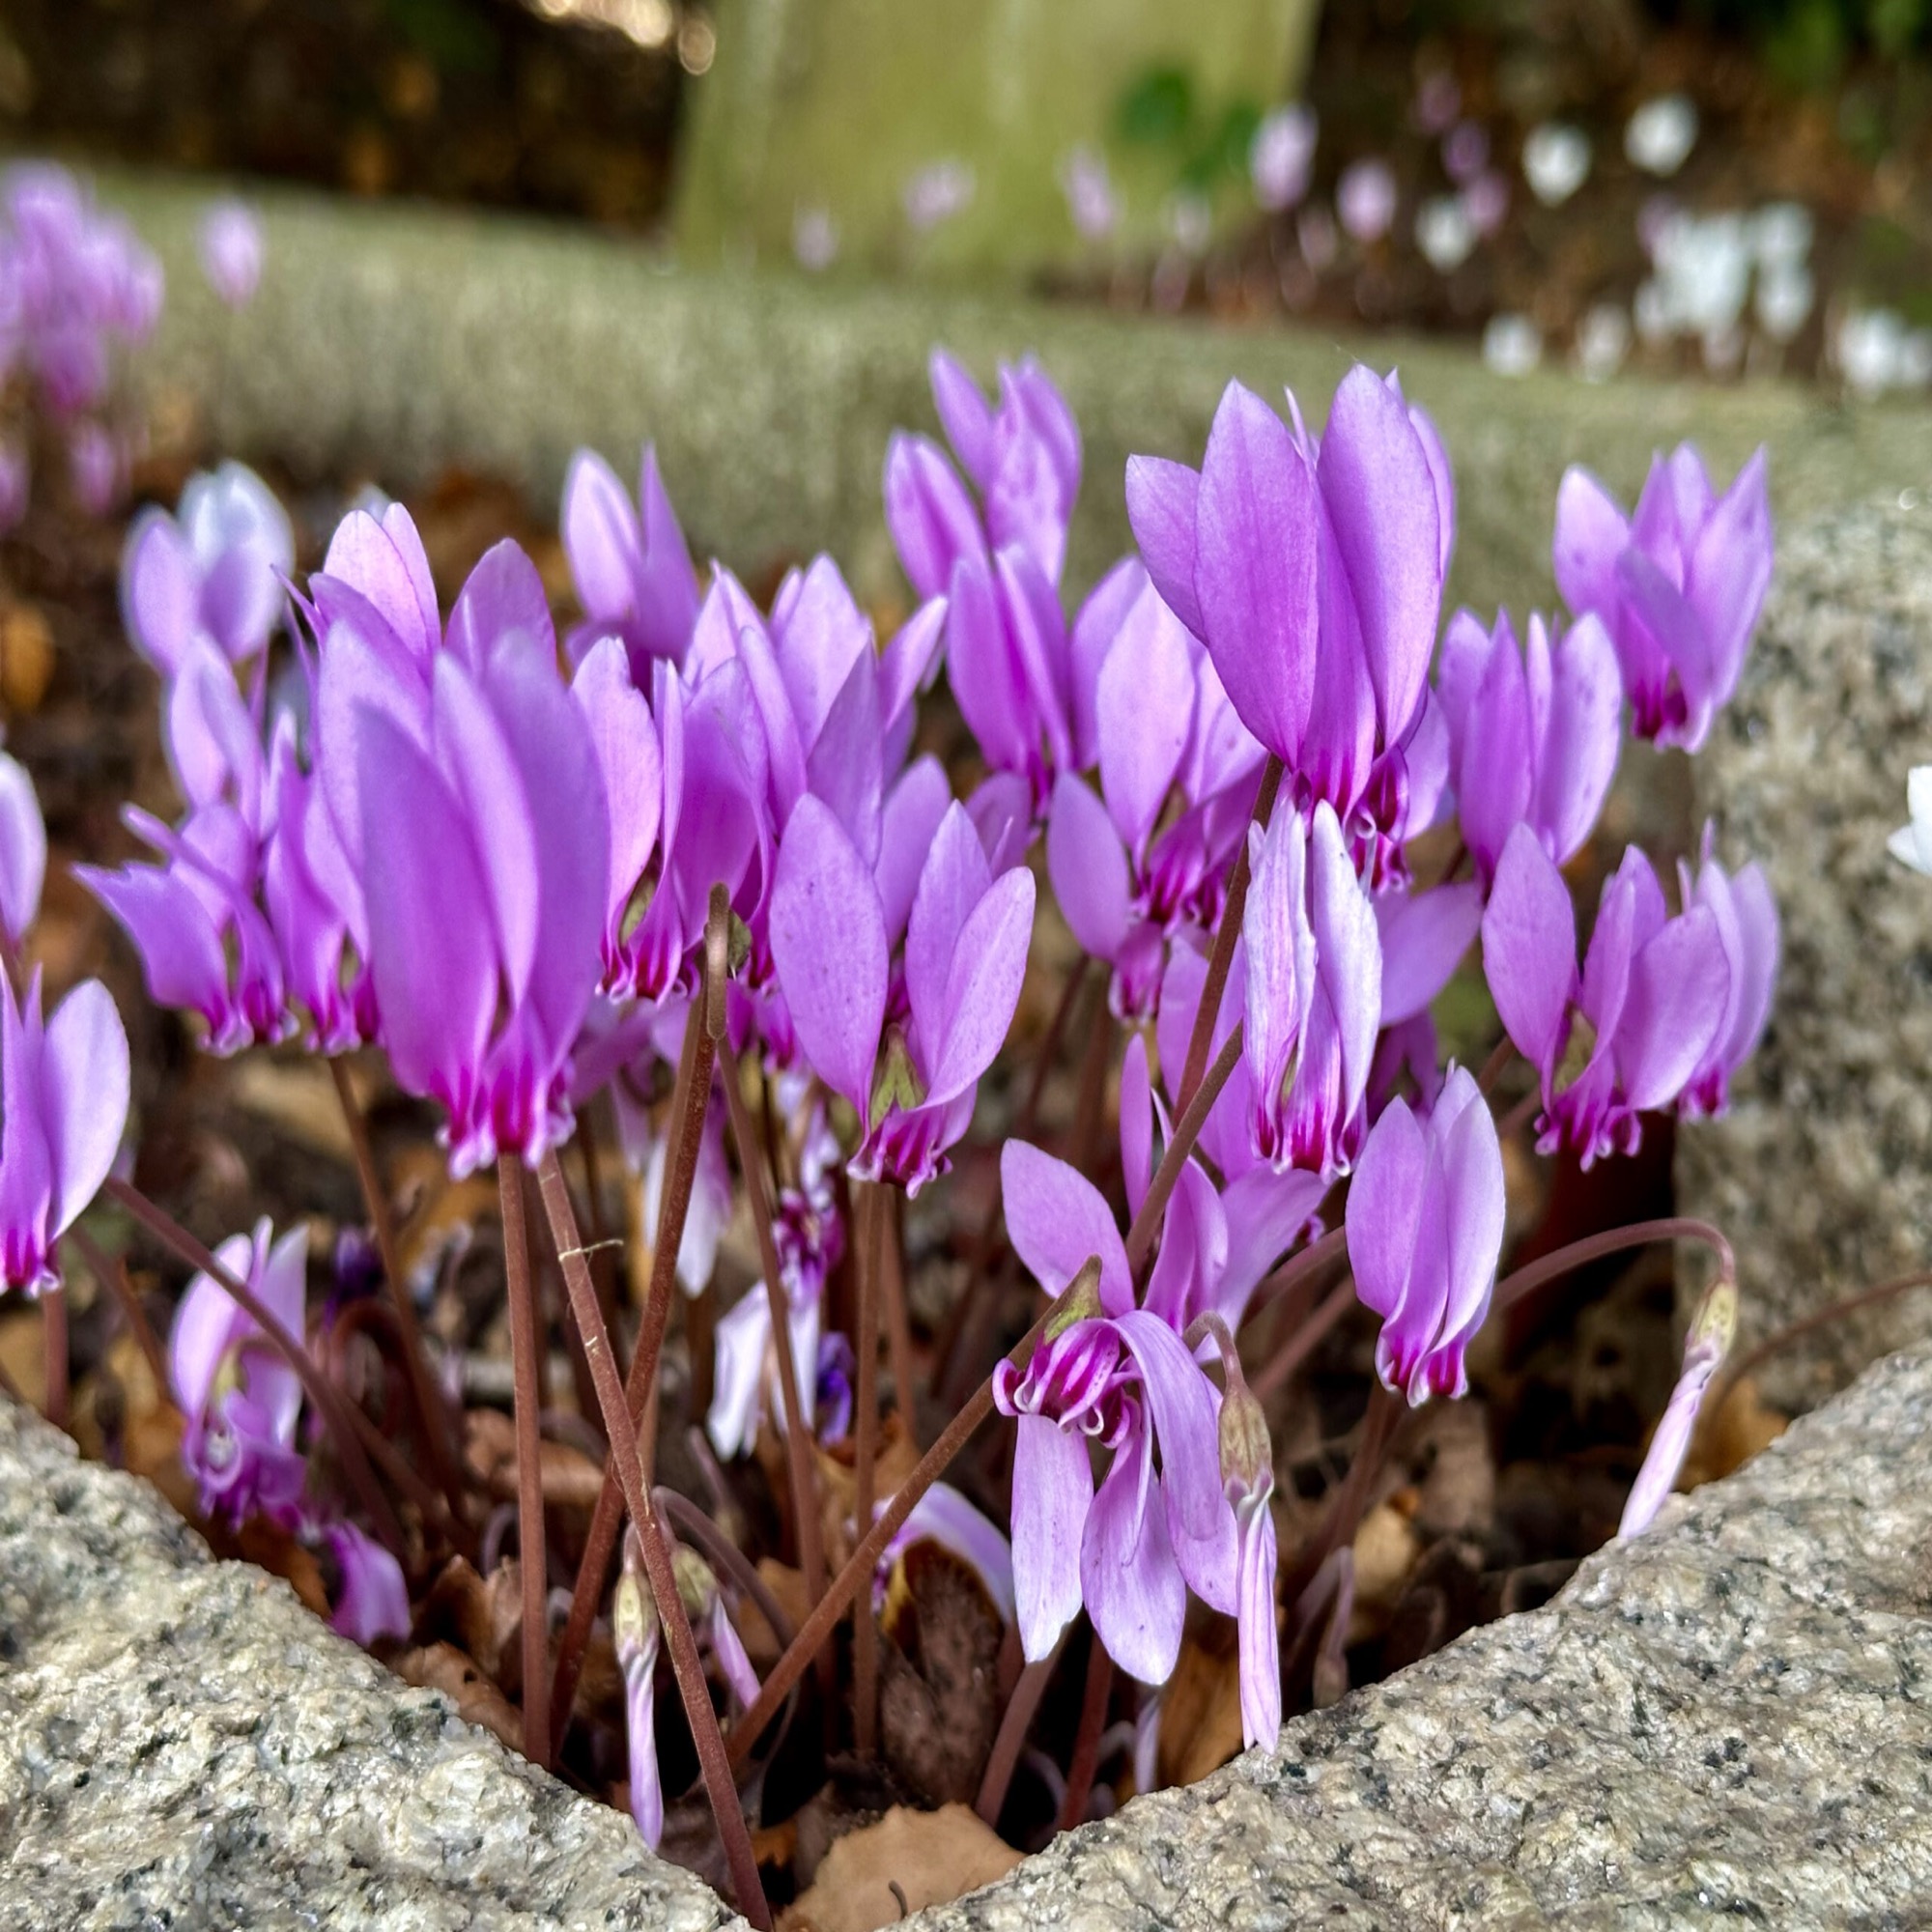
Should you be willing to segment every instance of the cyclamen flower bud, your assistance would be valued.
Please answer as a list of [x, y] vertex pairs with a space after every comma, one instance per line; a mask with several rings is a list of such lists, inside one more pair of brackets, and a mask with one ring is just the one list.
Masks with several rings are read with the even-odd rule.
[[1223, 1491], [1235, 1516], [1237, 1543], [1237, 1611], [1240, 1659], [1239, 1684], [1244, 1744], [1272, 1750], [1278, 1741], [1281, 1716], [1279, 1643], [1275, 1612], [1277, 1539], [1270, 1504], [1275, 1486], [1271, 1441], [1264, 1411], [1245, 1381], [1232, 1334], [1219, 1317], [1210, 1317], [1208, 1323], [1219, 1349], [1226, 1382], [1217, 1425]]
[[1682, 1468], [1706, 1393], [1733, 1340], [1739, 1299], [1735, 1282], [1721, 1274], [1701, 1300], [1687, 1336], [1682, 1371], [1627, 1501], [1618, 1531], [1620, 1537], [1637, 1536], [1650, 1526]]
[[631, 1812], [645, 1842], [654, 1852], [661, 1842], [664, 1825], [664, 1797], [655, 1736], [655, 1670], [661, 1638], [661, 1625], [641, 1572], [641, 1554], [636, 1544], [636, 1531], [626, 1531], [622, 1573], [613, 1598], [612, 1628], [616, 1656], [624, 1681]]

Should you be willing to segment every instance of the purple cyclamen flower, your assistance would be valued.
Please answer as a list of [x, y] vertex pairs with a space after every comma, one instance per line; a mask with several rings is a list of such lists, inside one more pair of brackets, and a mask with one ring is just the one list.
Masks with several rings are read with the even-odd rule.
[[1241, 722], [1294, 776], [1283, 798], [1303, 810], [1319, 798], [1333, 805], [1351, 841], [1377, 847], [1377, 875], [1396, 866], [1394, 845], [1425, 804], [1433, 810], [1435, 782], [1418, 783], [1412, 760], [1441, 755], [1441, 730], [1427, 700], [1427, 681], [1453, 524], [1453, 498], [1438, 440], [1394, 384], [1358, 366], [1339, 386], [1320, 446], [1241, 385], [1230, 384], [1217, 411], [1201, 471], [1163, 459], [1130, 457], [1125, 483], [1130, 520], [1151, 579], [1183, 624], [1204, 641]]
[[108, 428], [93, 419], [82, 419], [72, 424], [67, 434], [70, 486], [76, 505], [86, 514], [102, 517], [116, 505], [126, 490], [128, 460], [125, 445]]
[[1694, 446], [1687, 444], [1655, 459], [1634, 515], [1629, 518], [1596, 478], [1578, 468], [1568, 469], [1559, 488], [1553, 563], [1559, 587], [1572, 611], [1598, 613], [1616, 647], [1638, 735], [1693, 752], [1701, 747], [1717, 711], [1733, 694], [1770, 584], [1775, 554], [1765, 453], [1761, 448], [1719, 497]]
[[[985, 1589], [988, 1598], [1005, 1622], [1012, 1626], [1016, 1615], [1011, 1550], [1009, 1539], [958, 1491], [943, 1481], [933, 1483], [916, 1502], [899, 1531], [882, 1550], [874, 1578], [874, 1605], [881, 1607], [891, 1573], [907, 1548], [923, 1541], [937, 1544], [973, 1570]], [[875, 1507], [882, 1511], [890, 1498], [881, 1498]]]
[[1307, 193], [1319, 125], [1314, 111], [1300, 102], [1270, 110], [1259, 123], [1249, 150], [1249, 172], [1257, 205], [1268, 213], [1279, 213], [1294, 207]]
[[17, 952], [37, 916], [44, 879], [47, 852], [46, 833], [33, 781], [25, 768], [11, 755], [0, 752], [0, 930], [9, 949]]
[[70, 993], [43, 1028], [39, 972], [35, 973], [23, 1003], [16, 1003], [10, 977], [0, 976], [0, 1288], [15, 1288], [32, 1296], [61, 1284], [56, 1250], [59, 1237], [87, 1207], [110, 1171], [125, 1129], [129, 1094], [129, 1058], [126, 1033], [109, 992], [97, 980], [84, 981]]
[[1512, 1041], [1539, 1072], [1543, 1100], [1538, 1146], [1547, 1154], [1567, 1142], [1587, 1167], [1601, 1155], [1634, 1152], [1640, 1142], [1639, 1113], [1667, 1106], [1678, 1098], [1717, 1040], [1730, 1008], [1731, 973], [1717, 917], [1701, 904], [1670, 919], [1649, 861], [1634, 846], [1605, 886], [1580, 975], [1576, 962], [1576, 923], [1568, 888], [1530, 827], [1520, 824], [1504, 848], [1482, 928], [1485, 970], [1497, 1010]]
[[1706, 1053], [1687, 1082], [1679, 1101], [1680, 1112], [1690, 1117], [1721, 1115], [1727, 1108], [1729, 1078], [1754, 1051], [1768, 1024], [1780, 955], [1780, 926], [1776, 906], [1762, 869], [1754, 862], [1730, 874], [1713, 857], [1714, 832], [1707, 824], [1701, 860], [1694, 875], [1687, 862], [1679, 862], [1682, 905], [1706, 907], [1714, 917], [1730, 973], [1729, 992], [1722, 1019]]
[[1377, 1371], [1385, 1386], [1417, 1405], [1433, 1394], [1458, 1398], [1466, 1391], [1465, 1350], [1487, 1317], [1505, 1227], [1505, 1184], [1499, 1142], [1490, 1108], [1467, 1070], [1452, 1066], [1434, 1105], [1421, 1121], [1400, 1097], [1391, 1101], [1367, 1138], [1350, 1189], [1346, 1225], [1350, 1263], [1362, 1303], [1383, 1318], [1377, 1347]]
[[[1045, 1657], [1083, 1604], [1115, 1663], [1145, 1683], [1164, 1683], [1178, 1659], [1188, 1589], [1224, 1613], [1236, 1612], [1238, 1564], [1235, 1520], [1222, 1490], [1215, 1389], [1170, 1319], [1136, 1305], [1122, 1240], [1103, 1197], [1072, 1168], [1016, 1140], [1002, 1151], [1003, 1195], [1009, 1237], [1027, 1266], [1049, 1295], [1082, 1280], [1084, 1303], [1041, 1342], [1023, 1375], [1005, 1364], [995, 1374], [994, 1398], [1002, 1412], [1016, 1419], [1012, 1556], [1018, 1628], [1028, 1661]], [[1096, 1492], [1090, 1457], [1095, 1445], [1112, 1455]]]
[[[197, 1274], [179, 1306], [169, 1345], [170, 1381], [186, 1423], [181, 1449], [184, 1464], [196, 1481], [202, 1512], [237, 1525], [258, 1513], [292, 1530], [301, 1522], [308, 1463], [295, 1442], [304, 1391], [295, 1370], [212, 1275]], [[215, 1259], [254, 1293], [286, 1334], [299, 1342], [304, 1335], [307, 1229], [299, 1226], [271, 1244], [272, 1227], [264, 1216], [251, 1236], [232, 1236], [215, 1250]]]
[[646, 1845], [655, 1851], [661, 1841], [664, 1824], [664, 1797], [655, 1734], [655, 1673], [661, 1642], [661, 1624], [642, 1572], [641, 1552], [637, 1548], [635, 1529], [625, 1532], [623, 1565], [612, 1604], [612, 1630], [618, 1664], [623, 1675], [631, 1813]]
[[1393, 171], [1385, 161], [1374, 157], [1352, 162], [1342, 175], [1336, 188], [1337, 213], [1345, 230], [1360, 244], [1369, 245], [1382, 239], [1392, 226], [1399, 195]]
[[683, 533], [661, 478], [654, 447], [647, 444], [642, 454], [638, 500], [635, 505], [610, 465], [595, 451], [581, 448], [571, 461], [564, 487], [559, 529], [585, 620], [571, 631], [565, 644], [573, 665], [599, 639], [615, 634], [623, 640], [636, 683], [648, 687], [651, 659], [662, 658], [681, 666], [698, 614], [699, 584]]
[[1688, 1452], [1705, 1396], [1732, 1343], [1738, 1315], [1736, 1284], [1720, 1277], [1707, 1292], [1692, 1318], [1684, 1350], [1682, 1369], [1631, 1492], [1617, 1532], [1622, 1539], [1640, 1535], [1650, 1526], [1674, 1485]]
[[1561, 867], [1580, 849], [1598, 818], [1614, 775], [1621, 740], [1623, 689], [1614, 649], [1600, 620], [1588, 613], [1552, 640], [1541, 615], [1531, 614], [1525, 645], [1520, 648], [1506, 610], [1488, 634], [1472, 613], [1463, 610], [1452, 618], [1442, 643], [1436, 685], [1451, 745], [1451, 771], [1462, 833], [1483, 883], [1492, 880], [1508, 835], [1520, 822], [1529, 824], [1548, 855]]
[[412, 1617], [406, 1579], [395, 1554], [354, 1524], [340, 1520], [324, 1530], [341, 1579], [330, 1625], [340, 1634], [367, 1648], [384, 1637], [400, 1640], [410, 1635]]
[[1252, 1085], [1254, 1144], [1258, 1155], [1277, 1168], [1299, 1167], [1326, 1176], [1349, 1171], [1366, 1127], [1365, 1096], [1382, 1012], [1381, 953], [1375, 909], [1350, 860], [1334, 811], [1325, 801], [1316, 806], [1311, 826], [1292, 811], [1277, 810], [1264, 833], [1258, 826], [1249, 830], [1252, 880], [1244, 913], [1245, 1000], [1243, 1057]]
[[1120, 198], [1112, 184], [1104, 156], [1084, 145], [1076, 147], [1065, 158], [1060, 171], [1060, 183], [1073, 226], [1084, 241], [1102, 242], [1115, 230], [1120, 218]]
[[1277, 1536], [1270, 1504], [1275, 1486], [1271, 1441], [1261, 1406], [1247, 1386], [1230, 1332], [1224, 1327], [1217, 1333], [1226, 1383], [1218, 1419], [1218, 1442], [1224, 1493], [1235, 1519], [1237, 1548], [1238, 1683], [1244, 1746], [1272, 1751], [1278, 1744], [1281, 1716], [1281, 1679], [1276, 1613]]
[[352, 705], [347, 744], [324, 749], [355, 758], [361, 872], [369, 925], [368, 954], [384, 1039], [399, 1085], [443, 1105], [452, 1170], [463, 1176], [511, 1151], [533, 1164], [570, 1132], [569, 1059], [596, 983], [608, 881], [608, 808], [589, 726], [555, 672], [554, 646], [534, 568], [514, 545], [500, 545], [477, 566], [450, 618], [451, 646], [436, 654], [426, 688], [356, 671], [359, 639], [339, 625], [323, 645], [325, 686], [337, 652], [362, 700]]
[[133, 643], [165, 678], [177, 676], [196, 640], [211, 639], [230, 665], [243, 664], [262, 652], [285, 610], [284, 579], [295, 565], [294, 538], [288, 516], [267, 484], [242, 464], [232, 462], [189, 479], [174, 518], [155, 507], [141, 512], [130, 527], [122, 555], [121, 599], [125, 625]]
[[1477, 122], [1463, 120], [1451, 127], [1441, 140], [1441, 157], [1444, 170], [1452, 183], [1463, 187], [1487, 167], [1490, 154], [1490, 138], [1486, 129]]
[[263, 236], [259, 218], [247, 204], [236, 198], [222, 198], [210, 205], [200, 226], [198, 240], [201, 264], [210, 285], [220, 301], [234, 310], [247, 305], [257, 290], [263, 265]]
[[982, 499], [989, 551], [1017, 546], [1031, 556], [1050, 584], [1059, 584], [1065, 558], [1066, 535], [1082, 473], [1082, 440], [1075, 417], [1058, 387], [1033, 356], [998, 367], [999, 403], [990, 406], [971, 375], [946, 350], [934, 350], [928, 370], [935, 405], [954, 456]]
[[882, 480], [887, 526], [908, 582], [922, 600], [945, 595], [956, 561], [969, 557], [984, 567], [989, 560], [986, 539], [978, 508], [952, 463], [933, 439], [895, 430], [889, 439]]
[[1034, 881], [1020, 867], [994, 877], [971, 819], [958, 804], [948, 807], [920, 873], [908, 919], [903, 970], [904, 1001], [888, 1025], [891, 942], [879, 884], [835, 813], [817, 796], [800, 800], [781, 844], [769, 912], [771, 954], [800, 1047], [811, 1067], [859, 1116], [864, 1140], [849, 1171], [859, 1179], [891, 1179], [913, 1192], [950, 1167], [945, 1153], [969, 1125], [978, 1083], [1004, 1041], [1020, 992], [1034, 913]]

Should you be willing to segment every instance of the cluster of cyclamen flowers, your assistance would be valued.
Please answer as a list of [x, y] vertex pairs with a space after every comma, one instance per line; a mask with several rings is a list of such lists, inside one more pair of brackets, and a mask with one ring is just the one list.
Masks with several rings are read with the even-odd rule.
[[[1714, 1113], [1766, 1023], [1779, 942], [1762, 874], [1704, 857], [1669, 898], [1635, 848], [1609, 876], [1581, 955], [1566, 866], [1592, 835], [1624, 733], [1694, 748], [1735, 685], [1772, 568], [1762, 459], [1719, 496], [1689, 448], [1659, 461], [1632, 517], [1581, 471], [1560, 493], [1555, 559], [1572, 620], [1439, 619], [1456, 522], [1451, 468], [1426, 414], [1366, 368], [1344, 379], [1321, 435], [1231, 384], [1200, 466], [1135, 457], [1125, 486], [1137, 546], [1069, 615], [1061, 582], [1082, 456], [1072, 412], [1035, 363], [1003, 369], [995, 401], [942, 354], [932, 386], [949, 443], [895, 437], [885, 461], [886, 516], [918, 607], [885, 646], [829, 558], [789, 576], [764, 611], [723, 566], [701, 582], [649, 450], [635, 499], [600, 457], [581, 453], [566, 483], [561, 527], [584, 619], [559, 640], [535, 566], [513, 542], [488, 552], [444, 615], [414, 524], [397, 503], [355, 508], [298, 591], [288, 522], [259, 480], [230, 465], [130, 530], [123, 582], [128, 634], [163, 678], [166, 747], [186, 810], [178, 825], [128, 813], [155, 861], [84, 875], [137, 946], [155, 1000], [199, 1017], [212, 1052], [295, 1040], [323, 1055], [380, 1045], [400, 1087], [438, 1105], [454, 1173], [513, 1157], [550, 1173], [587, 1098], [608, 1089], [648, 1206], [684, 1191], [670, 1234], [686, 1291], [703, 1291], [733, 1189], [723, 1135], [742, 1068], [766, 1076], [784, 1155], [769, 1211], [773, 1283], [723, 1316], [709, 1435], [727, 1458], [794, 1413], [828, 1439], [865, 1427], [879, 1336], [826, 1332], [824, 1288], [848, 1248], [836, 1176], [916, 1194], [947, 1172], [1017, 1009], [1037, 911], [1032, 848], [1127, 1034], [1118, 1124], [1127, 1232], [1094, 1179], [1017, 1137], [1000, 1158], [1007, 1236], [1052, 1305], [1035, 1346], [1000, 1366], [989, 1396], [1016, 1427], [1009, 1544], [960, 1497], [932, 1490], [898, 1534], [934, 1534], [980, 1568], [1037, 1662], [1083, 1609], [1110, 1657], [1149, 1687], [1172, 1674], [1190, 1595], [1239, 1621], [1244, 1731], [1268, 1744], [1280, 1721], [1272, 1452], [1236, 1344], [1264, 1278], [1337, 1222], [1361, 1302], [1381, 1318], [1378, 1373], [1410, 1403], [1464, 1392], [1466, 1350], [1489, 1313], [1504, 1236], [1503, 1155], [1484, 1083], [1439, 1056], [1429, 1008], [1475, 944], [1504, 1030], [1539, 1080], [1538, 1146], [1591, 1161], [1636, 1148], [1644, 1112]], [[348, 1621], [370, 1633], [407, 1621], [401, 1582], [367, 1537], [319, 1507], [296, 1434], [301, 1390], [216, 1279], [203, 1277], [182, 1309], [173, 1356], [190, 1460], [211, 1506], [264, 1510], [336, 1541]], [[7, 1188], [40, 1188], [5, 1253], [10, 1283], [44, 1283], [52, 1238], [106, 1173], [121, 1117], [65, 1155], [84, 1074], [61, 1031], [77, 994], [44, 1033], [8, 1005]], [[681, 1600], [732, 1695], [758, 1703], [718, 1577], [685, 1549], [669, 1600], [629, 1544], [617, 1630], [633, 1724], [633, 1805], [648, 1831], [662, 1815], [650, 1732], [660, 1619]], [[302, 1251], [263, 1227], [217, 1257], [298, 1338]], [[964, 798], [933, 756], [912, 757], [917, 705], [943, 667], [985, 770]], [[691, 1160], [650, 1115], [663, 1065], [711, 1067], [695, 1101]], [[43, 1066], [45, 1158], [15, 1158], [16, 1067]], [[1459, 856], [1424, 886], [1414, 841], [1453, 823]], [[1684, 1447], [1674, 1428], [1642, 1492], [1655, 1507]], [[288, 622], [287, 668], [270, 673], [270, 638]]]

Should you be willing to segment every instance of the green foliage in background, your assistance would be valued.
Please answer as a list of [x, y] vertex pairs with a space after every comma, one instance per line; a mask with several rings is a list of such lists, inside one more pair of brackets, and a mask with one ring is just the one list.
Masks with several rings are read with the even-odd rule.
[[1932, 0], [1653, 0], [1654, 11], [1663, 17], [1689, 19], [1746, 36], [1757, 44], [1774, 71], [1797, 87], [1833, 79], [1852, 56], [1870, 53], [1889, 60], [1932, 49]]
[[1115, 138], [1130, 148], [1163, 152], [1171, 161], [1176, 188], [1208, 196], [1226, 182], [1246, 179], [1251, 149], [1263, 111], [1251, 98], [1228, 101], [1217, 113], [1201, 99], [1193, 77], [1184, 69], [1163, 66], [1146, 70], [1121, 92], [1113, 115]]

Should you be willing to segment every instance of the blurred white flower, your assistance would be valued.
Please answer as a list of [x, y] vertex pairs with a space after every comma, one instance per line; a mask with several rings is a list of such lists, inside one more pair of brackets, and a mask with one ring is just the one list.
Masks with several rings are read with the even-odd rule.
[[1395, 216], [1398, 193], [1394, 173], [1384, 160], [1370, 158], [1351, 163], [1342, 176], [1337, 186], [1337, 211], [1342, 226], [1357, 243], [1369, 244], [1386, 236]]
[[821, 205], [809, 205], [797, 208], [794, 218], [792, 241], [794, 256], [801, 267], [810, 272], [820, 272], [830, 267], [837, 257], [840, 240], [838, 226], [829, 211]]
[[1574, 195], [1589, 177], [1592, 156], [1590, 140], [1580, 129], [1565, 125], [1546, 123], [1532, 129], [1524, 141], [1521, 157], [1524, 176], [1535, 197], [1548, 208], [1560, 206]]
[[1648, 100], [1634, 113], [1625, 130], [1625, 154], [1634, 165], [1660, 178], [1674, 175], [1694, 147], [1698, 132], [1697, 109], [1687, 95], [1673, 94]]
[[1758, 210], [1753, 222], [1754, 251], [1761, 268], [1799, 266], [1807, 258], [1813, 236], [1813, 218], [1808, 209], [1797, 202], [1772, 203]]
[[1118, 225], [1120, 208], [1104, 156], [1083, 145], [1075, 148], [1065, 158], [1060, 172], [1060, 182], [1076, 233], [1089, 242], [1104, 241]]
[[1520, 313], [1505, 312], [1492, 316], [1485, 329], [1482, 348], [1485, 362], [1492, 372], [1509, 377], [1520, 377], [1533, 371], [1541, 361], [1543, 347], [1542, 333], [1530, 318]]
[[1810, 270], [1802, 261], [1762, 265], [1758, 271], [1754, 300], [1754, 316], [1760, 329], [1773, 340], [1782, 343], [1794, 338], [1809, 317], [1815, 301], [1815, 287]]
[[1577, 369], [1587, 382], [1602, 383], [1617, 373], [1629, 354], [1632, 334], [1631, 319], [1621, 307], [1608, 301], [1594, 305], [1584, 316], [1577, 329], [1574, 350]]
[[227, 306], [238, 309], [249, 303], [259, 283], [263, 263], [264, 243], [260, 222], [249, 205], [230, 196], [210, 204], [199, 228], [198, 242], [203, 270], [215, 295]]
[[1910, 330], [1901, 315], [1888, 307], [1848, 313], [1840, 324], [1835, 344], [1836, 360], [1848, 386], [1860, 396], [1874, 397], [1893, 389], [1921, 386], [1932, 378], [1932, 333]]
[[1744, 313], [1749, 290], [1752, 260], [1751, 236], [1744, 217], [1732, 213], [1699, 216], [1679, 212], [1664, 222], [1656, 240], [1654, 285], [1660, 292], [1663, 331], [1695, 334], [1710, 339], [1736, 327]]
[[1335, 219], [1324, 205], [1311, 204], [1301, 209], [1296, 221], [1297, 242], [1303, 260], [1311, 270], [1320, 274], [1332, 265], [1339, 247]]
[[1249, 167], [1256, 203], [1264, 211], [1281, 212], [1296, 206], [1306, 194], [1318, 135], [1318, 121], [1312, 109], [1297, 103], [1273, 109], [1261, 120], [1250, 147]]
[[1440, 273], [1449, 274], [1465, 262], [1475, 246], [1478, 236], [1461, 196], [1443, 194], [1425, 201], [1417, 213], [1414, 230], [1416, 244], [1427, 261]]
[[1170, 230], [1180, 248], [1190, 255], [1199, 256], [1207, 249], [1212, 234], [1212, 209], [1208, 199], [1199, 193], [1183, 192], [1174, 196], [1168, 206], [1168, 218]]
[[917, 232], [925, 233], [964, 212], [973, 202], [977, 185], [973, 168], [961, 159], [948, 157], [929, 164], [914, 172], [906, 182], [902, 193], [902, 205], [910, 224]]

